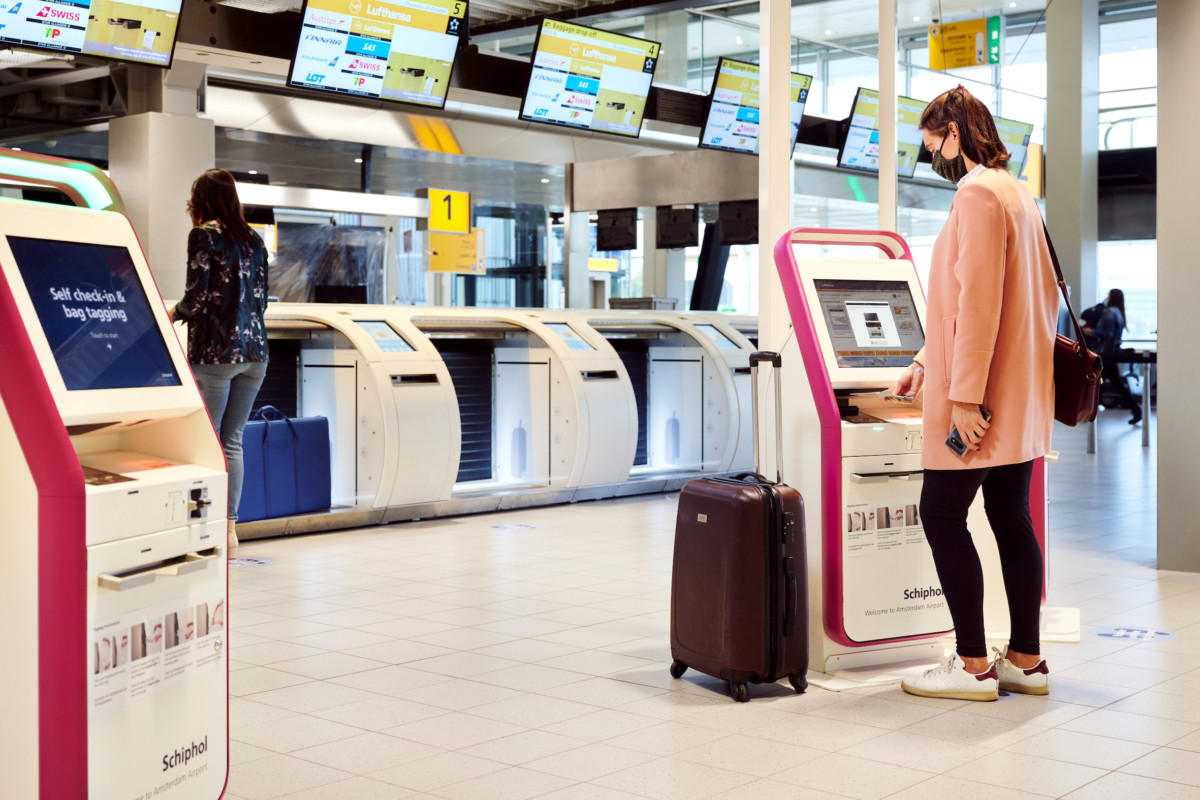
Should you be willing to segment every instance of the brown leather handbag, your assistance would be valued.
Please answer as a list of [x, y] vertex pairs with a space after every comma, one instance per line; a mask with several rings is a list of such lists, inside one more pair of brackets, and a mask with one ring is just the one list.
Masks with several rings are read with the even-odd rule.
[[1061, 334], [1056, 335], [1053, 372], [1055, 391], [1055, 420], [1072, 427], [1082, 422], [1093, 422], [1098, 411], [1102, 366], [1101, 358], [1087, 347], [1082, 330], [1072, 308], [1061, 269], [1048, 231], [1043, 220], [1043, 227], [1059, 287], [1067, 307], [1076, 336], [1075, 340]]

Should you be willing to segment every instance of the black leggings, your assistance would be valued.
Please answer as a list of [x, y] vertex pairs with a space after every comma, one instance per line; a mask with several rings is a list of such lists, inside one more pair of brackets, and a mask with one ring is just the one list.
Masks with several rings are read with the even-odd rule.
[[1043, 577], [1043, 560], [1030, 517], [1029, 496], [1034, 461], [988, 468], [953, 470], [925, 470], [920, 505], [926, 535], [956, 631], [958, 655], [966, 657], [987, 657], [983, 610], [984, 588], [981, 564], [967, 527], [967, 511], [982, 486], [987, 516], [997, 543], [1012, 626], [1010, 649], [1035, 656], [1040, 652], [1039, 622]]

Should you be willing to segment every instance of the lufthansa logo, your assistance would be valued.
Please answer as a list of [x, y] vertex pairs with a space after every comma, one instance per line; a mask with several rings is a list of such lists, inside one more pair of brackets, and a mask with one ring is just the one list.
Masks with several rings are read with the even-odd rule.
[[360, 12], [361, 8], [361, 4], [360, 0], [350, 0], [349, 7], [352, 13], [356, 14]]
[[577, 56], [580, 49], [578, 43], [572, 43], [569, 48], [569, 52], [571, 56]]

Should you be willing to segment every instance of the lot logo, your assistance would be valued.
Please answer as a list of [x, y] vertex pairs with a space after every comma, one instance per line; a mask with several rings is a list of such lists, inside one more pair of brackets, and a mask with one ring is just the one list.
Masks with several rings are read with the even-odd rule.
[[45, 5], [36, 15], [36, 17], [46, 19], [59, 19], [76, 22], [80, 21], [81, 17], [78, 12], [55, 9]]
[[323, 82], [326, 76], [322, 74], [314, 73], [309, 73], [306, 77], [306, 82], [319, 84]]
[[534, 116], [542, 117], [548, 116], [549, 109], [545, 108], [537, 108], [534, 112]]

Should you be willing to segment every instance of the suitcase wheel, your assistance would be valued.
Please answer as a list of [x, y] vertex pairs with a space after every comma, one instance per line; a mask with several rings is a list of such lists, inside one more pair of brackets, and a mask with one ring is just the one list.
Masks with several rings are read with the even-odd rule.
[[801, 672], [789, 674], [789, 682], [798, 694], [804, 693], [808, 686], [808, 682], [805, 674]]
[[688, 668], [687, 665], [676, 659], [672, 663], [670, 667], [670, 673], [673, 678], [678, 679], [682, 677]]
[[747, 702], [749, 699], [747, 683], [737, 683], [729, 682], [729, 692], [732, 698], [738, 702]]

